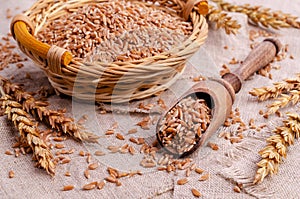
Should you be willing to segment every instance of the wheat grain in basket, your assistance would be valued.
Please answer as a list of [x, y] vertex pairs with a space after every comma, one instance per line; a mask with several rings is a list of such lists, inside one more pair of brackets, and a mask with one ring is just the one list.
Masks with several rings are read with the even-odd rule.
[[57, 1], [39, 0], [28, 10], [24, 14], [15, 16], [11, 24], [11, 30], [14, 37], [17, 41], [21, 50], [28, 56], [44, 71], [52, 85], [58, 93], [62, 93], [79, 99], [118, 103], [136, 99], [140, 99], [151, 96], [168, 88], [180, 75], [184, 70], [186, 61], [195, 53], [204, 42], [207, 36], [208, 28], [205, 18], [200, 14], [207, 9], [207, 2], [202, 0], [181, 0], [159, 1], [154, 0], [144, 1], [114, 0], [110, 1], [106, 0]]

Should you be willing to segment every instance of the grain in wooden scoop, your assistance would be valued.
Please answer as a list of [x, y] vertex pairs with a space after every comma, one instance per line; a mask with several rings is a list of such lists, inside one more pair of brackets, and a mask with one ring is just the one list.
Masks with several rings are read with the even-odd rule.
[[211, 111], [204, 99], [196, 99], [190, 96], [183, 99], [170, 110], [165, 116], [162, 120], [158, 135], [164, 147], [165, 147], [170, 151], [176, 154], [182, 154], [191, 150], [199, 141], [202, 135], [206, 130], [210, 124], [211, 116]]

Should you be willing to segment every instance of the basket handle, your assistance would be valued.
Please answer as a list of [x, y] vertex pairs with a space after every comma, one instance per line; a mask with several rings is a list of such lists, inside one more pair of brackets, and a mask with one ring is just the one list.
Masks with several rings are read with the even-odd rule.
[[72, 58], [72, 54], [68, 51], [62, 48], [55, 46], [50, 46], [37, 40], [33, 35], [34, 33], [34, 26], [29, 18], [30, 17], [20, 14], [15, 16], [12, 20], [10, 27], [12, 35], [16, 41], [20, 43], [24, 48], [33, 54], [38, 56], [44, 60], [47, 60], [47, 64], [52, 72], [60, 73], [61, 69], [61, 65], [67, 66], [71, 62]]
[[201, 15], [206, 15], [208, 13], [209, 9], [209, 8], [207, 0], [188, 0], [186, 4], [185, 3], [184, 8], [182, 14], [182, 15], [185, 20], [188, 20], [189, 18], [189, 16], [195, 6], [199, 7], [198, 8], [197, 12], [198, 11]]

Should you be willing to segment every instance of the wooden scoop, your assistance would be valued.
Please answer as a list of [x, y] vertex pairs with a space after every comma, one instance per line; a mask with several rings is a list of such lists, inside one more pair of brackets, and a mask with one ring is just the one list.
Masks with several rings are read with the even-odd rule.
[[[160, 119], [157, 125], [156, 131], [156, 135], [159, 143], [164, 149], [177, 157], [183, 157], [189, 155], [201, 146], [204, 145], [210, 136], [217, 131], [218, 128], [223, 125], [225, 121], [228, 117], [232, 108], [235, 98], [235, 93], [237, 93], [241, 90], [242, 82], [254, 73], [265, 66], [272, 61], [281, 49], [282, 46], [279, 40], [270, 38], [266, 39], [255, 48], [250, 53], [245, 60], [234, 72], [225, 74], [221, 79], [211, 79], [211, 78], [206, 81], [200, 82], [196, 84], [190, 89], [181, 97], [177, 101], [173, 103], [171, 107]], [[163, 145], [159, 132], [162, 120], [171, 109], [183, 99], [192, 95], [199, 99], [204, 99], [211, 110], [212, 119], [208, 127], [191, 149], [187, 151], [180, 154], [175, 153], [172, 149]]]

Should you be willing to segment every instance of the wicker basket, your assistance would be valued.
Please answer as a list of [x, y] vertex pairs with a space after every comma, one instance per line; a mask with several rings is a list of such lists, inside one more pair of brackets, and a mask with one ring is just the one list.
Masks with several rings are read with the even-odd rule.
[[167, 1], [157, 0], [140, 1], [148, 5], [151, 1], [153, 6], [165, 7], [192, 22], [193, 28], [192, 34], [183, 42], [177, 47], [168, 51], [155, 56], [144, 58], [137, 61], [105, 63], [103, 62], [95, 62], [89, 63], [77, 61], [73, 57], [71, 53], [66, 50], [56, 46], [51, 46], [37, 40], [35, 36], [42, 28], [48, 20], [52, 20], [66, 13], [65, 8], [77, 8], [82, 5], [94, 3], [108, 2], [110, 0], [83, 0], [61, 1], [39, 0], [23, 15], [18, 15], [13, 18], [11, 25], [11, 31], [21, 50], [35, 62], [46, 74], [50, 82], [57, 92], [85, 100], [95, 100], [99, 102], [109, 102], [120, 103], [135, 99], [141, 99], [155, 94], [164, 90], [174, 83], [184, 69], [186, 60], [194, 54], [204, 42], [207, 36], [208, 28], [206, 20], [199, 12], [199, 4], [204, 2], [201, 0], [171, 0]]

